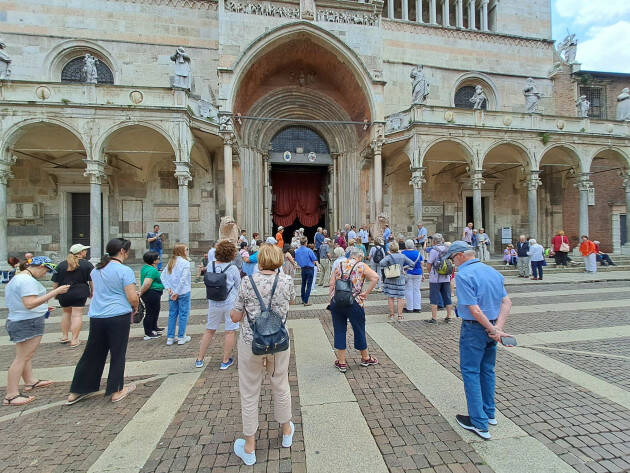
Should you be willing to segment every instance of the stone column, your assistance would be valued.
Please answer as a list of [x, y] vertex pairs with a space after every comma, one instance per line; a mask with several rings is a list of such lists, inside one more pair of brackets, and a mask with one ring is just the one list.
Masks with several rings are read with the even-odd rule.
[[588, 201], [588, 194], [589, 190], [592, 186], [592, 182], [590, 180], [590, 173], [580, 173], [575, 184], [579, 191], [579, 236], [581, 239], [581, 235], [589, 235], [589, 224]]
[[374, 187], [375, 211], [377, 216], [381, 214], [383, 210], [382, 181], [382, 141], [372, 141], [372, 147], [374, 159], [373, 171]]
[[408, 20], [408, 0], [402, 0], [402, 19], [404, 20]]
[[468, 17], [469, 21], [468, 28], [472, 30], [476, 30], [476, 0], [469, 0], [468, 3]]
[[423, 23], [423, 19], [422, 15], [423, 9], [423, 0], [416, 0], [416, 21], [419, 23]]
[[333, 221], [331, 224], [331, 239], [334, 232], [338, 229], [339, 223], [338, 194], [338, 180], [337, 175], [338, 161], [339, 155], [336, 153], [331, 155], [332, 161], [333, 162], [332, 169], [332, 200], [331, 204], [333, 207]]
[[442, 0], [442, 24], [445, 28], [450, 26], [450, 7], [449, 0]]
[[236, 143], [236, 139], [234, 133], [227, 133], [223, 135], [224, 143], [224, 151], [223, 155], [224, 159], [224, 176], [225, 198], [225, 216], [229, 216], [236, 217], [233, 215], [234, 209], [234, 193], [233, 170], [233, 153], [232, 146]]
[[175, 175], [178, 181], [179, 199], [179, 242], [185, 244], [189, 244], [189, 189], [188, 184], [192, 179], [190, 172], [190, 163], [185, 161], [176, 161], [175, 164], [176, 168]]
[[488, 31], [488, 6], [489, 0], [482, 0], [481, 4], [482, 8], [481, 13], [481, 30], [484, 31]]
[[16, 156], [3, 156], [0, 157], [0, 270], [6, 271], [10, 269], [7, 261], [8, 257], [8, 226], [7, 203], [7, 188], [8, 180], [14, 176], [11, 171], [11, 167], [16, 161]]
[[542, 183], [539, 177], [541, 171], [537, 170], [532, 170], [527, 181], [528, 195], [528, 220], [529, 234], [530, 238], [538, 239], [538, 198], [537, 189]]
[[463, 5], [463, 0], [456, 0], [456, 24], [457, 28], [464, 28], [464, 24]]
[[630, 171], [626, 171], [624, 175], [623, 185], [625, 189], [626, 215], [626, 236], [627, 240], [622, 249], [622, 254], [630, 254]]
[[430, 20], [430, 24], [435, 25], [437, 24], [437, 6], [436, 4], [437, 0], [428, 0], [430, 1], [429, 6]]
[[425, 167], [411, 167], [412, 176], [409, 184], [413, 186], [414, 220], [414, 224], [417, 224], [422, 221], [423, 217], [422, 206], [422, 185], [427, 181], [424, 177]]
[[483, 227], [482, 210], [482, 194], [481, 196], [482, 187], [485, 182], [482, 176], [482, 170], [474, 170], [471, 175], [471, 184], [473, 192], [473, 212], [474, 228], [479, 228]]
[[102, 211], [102, 191], [101, 186], [106, 176], [104, 171], [106, 163], [104, 155], [102, 160], [94, 159], [87, 159], [83, 161], [86, 163], [86, 170], [83, 175], [90, 178], [90, 254], [91, 256], [90, 261], [94, 264], [99, 261], [104, 253], [104, 248], [102, 248], [102, 224], [103, 220]]
[[262, 153], [263, 165], [263, 231], [265, 235], [271, 235], [273, 223], [272, 220], [272, 206], [270, 180], [270, 158], [269, 151], [265, 151]]
[[388, 3], [388, 12], [387, 14], [388, 18], [393, 19], [394, 19], [395, 6], [394, 4], [395, 0], [390, 0]]

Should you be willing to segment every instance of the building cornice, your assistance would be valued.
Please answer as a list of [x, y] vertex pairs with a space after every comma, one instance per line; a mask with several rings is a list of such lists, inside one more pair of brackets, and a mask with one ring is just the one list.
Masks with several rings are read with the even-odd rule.
[[107, 0], [111, 2], [119, 2], [151, 5], [176, 7], [181, 8], [185, 8], [209, 10], [217, 10], [218, 6], [218, 0]]

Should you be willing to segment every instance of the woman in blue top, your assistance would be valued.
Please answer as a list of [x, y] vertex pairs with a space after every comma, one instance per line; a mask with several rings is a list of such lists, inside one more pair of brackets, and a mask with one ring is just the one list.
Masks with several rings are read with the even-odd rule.
[[422, 265], [423, 257], [415, 247], [414, 242], [410, 239], [405, 241], [405, 249], [401, 253], [406, 256], [415, 263], [414, 267], [406, 272], [405, 291], [406, 307], [403, 311], [408, 313], [415, 312], [421, 312], [421, 294], [420, 290], [421, 282], [424, 281]]
[[71, 405], [100, 389], [100, 383], [108, 352], [110, 356], [110, 366], [105, 395], [111, 395], [112, 402], [119, 402], [135, 389], [135, 384], [124, 386], [125, 360], [132, 314], [137, 311], [139, 301], [136, 288], [136, 280], [133, 270], [122, 263], [128, 258], [131, 241], [120, 238], [114, 238], [108, 242], [105, 254], [91, 273], [94, 288], [94, 292], [89, 309], [90, 326], [88, 339], [83, 354], [76, 367], [66, 404]]

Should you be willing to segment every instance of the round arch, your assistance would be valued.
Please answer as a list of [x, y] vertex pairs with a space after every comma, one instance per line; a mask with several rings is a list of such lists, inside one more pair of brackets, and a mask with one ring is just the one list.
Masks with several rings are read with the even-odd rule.
[[540, 158], [538, 162], [538, 169], [543, 166], [545, 160], [550, 160], [555, 161], [553, 164], [577, 165], [579, 172], [587, 172], [588, 168], [582, 161], [580, 158], [580, 154], [576, 148], [572, 145], [567, 143], [558, 143], [547, 146], [540, 154]]
[[620, 148], [616, 147], [605, 146], [598, 149], [589, 157], [588, 166], [589, 172], [593, 163], [596, 158], [602, 158], [611, 159], [615, 161], [619, 161], [623, 166], [626, 170], [630, 169], [630, 155]]
[[60, 82], [63, 68], [68, 62], [77, 57], [89, 53], [93, 55], [107, 66], [112, 73], [114, 84], [118, 84], [120, 80], [120, 66], [108, 50], [98, 43], [86, 40], [68, 40], [60, 43], [50, 50], [44, 59], [42, 66], [42, 73], [43, 77], [47, 77], [49, 81], [56, 82]]
[[179, 153], [177, 152], [178, 148], [172, 138], [168, 133], [168, 132], [158, 125], [150, 122], [138, 121], [126, 121], [124, 122], [120, 122], [114, 125], [104, 132], [98, 139], [94, 148], [95, 152], [95, 158], [97, 159], [105, 152], [104, 148], [109, 139], [116, 135], [116, 133], [126, 128], [135, 127], [140, 127], [149, 129], [159, 134], [170, 146], [175, 156]]
[[485, 164], [488, 164], [487, 159], [491, 153], [497, 151], [501, 148], [506, 148], [511, 149], [516, 152], [520, 159], [519, 159], [523, 164], [527, 165], [530, 170], [536, 169], [536, 163], [529, 150], [529, 149], [520, 143], [507, 140], [497, 140], [488, 147], [483, 155], [481, 162], [481, 167], [483, 168]]
[[461, 75], [456, 79], [451, 90], [450, 97], [451, 106], [455, 108], [455, 96], [458, 90], [466, 86], [472, 86], [481, 85], [488, 99], [487, 110], [498, 110], [501, 105], [500, 97], [498, 92], [498, 88], [492, 78], [486, 74], [479, 72], [469, 72]]
[[[428, 155], [432, 152], [441, 151], [441, 148], [445, 148], [449, 146], [461, 151], [464, 155], [464, 159], [470, 166], [474, 166], [474, 153], [472, 149], [465, 141], [452, 137], [440, 137], [428, 144], [426, 148], [420, 157], [420, 165], [423, 166]], [[444, 150], [448, 152], [448, 149]]]

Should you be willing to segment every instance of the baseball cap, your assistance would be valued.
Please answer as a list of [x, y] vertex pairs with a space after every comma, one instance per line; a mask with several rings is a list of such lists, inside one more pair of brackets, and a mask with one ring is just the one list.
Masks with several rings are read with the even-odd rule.
[[278, 229], [278, 231], [280, 231], [284, 230], [284, 227], [283, 226], [279, 226]]
[[451, 258], [454, 254], [458, 253], [462, 253], [473, 249], [469, 244], [464, 241], [459, 240], [452, 243], [449, 248], [446, 257]]
[[88, 249], [91, 247], [89, 246], [85, 246], [81, 244], [75, 244], [70, 247], [69, 252], [73, 254], [77, 254], [84, 250]]
[[48, 270], [48, 272], [53, 273], [53, 274], [57, 272], [56, 270], [56, 266], [52, 261], [51, 259], [45, 256], [35, 256], [30, 263], [30, 266], [45, 266]]

